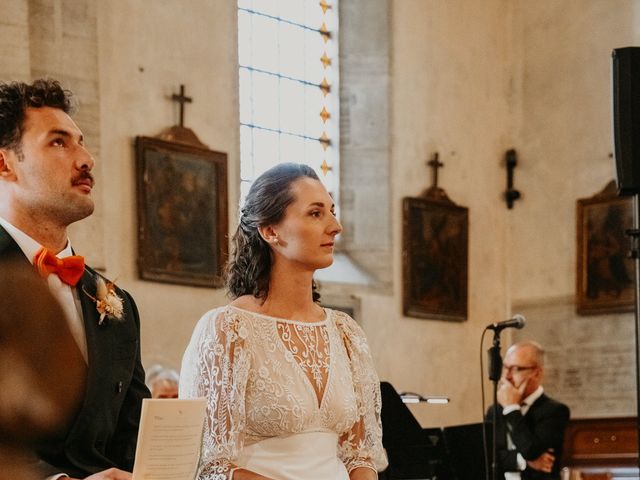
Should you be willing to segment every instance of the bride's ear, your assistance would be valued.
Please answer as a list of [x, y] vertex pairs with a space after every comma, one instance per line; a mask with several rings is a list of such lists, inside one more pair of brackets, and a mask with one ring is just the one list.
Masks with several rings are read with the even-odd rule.
[[272, 225], [267, 225], [269, 226], [258, 227], [258, 231], [263, 240], [269, 244], [274, 245], [278, 243], [278, 236], [275, 230]]

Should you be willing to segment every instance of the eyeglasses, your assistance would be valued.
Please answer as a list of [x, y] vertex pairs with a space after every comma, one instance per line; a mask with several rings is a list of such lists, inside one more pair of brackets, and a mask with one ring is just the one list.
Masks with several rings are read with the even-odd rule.
[[504, 364], [502, 368], [504, 372], [508, 372], [513, 374], [517, 374], [525, 371], [535, 369], [539, 367], [537, 366], [523, 366], [513, 365], [509, 366]]

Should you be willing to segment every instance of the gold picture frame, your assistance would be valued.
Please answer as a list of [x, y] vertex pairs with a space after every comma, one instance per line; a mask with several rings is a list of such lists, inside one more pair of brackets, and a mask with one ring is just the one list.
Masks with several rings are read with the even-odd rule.
[[634, 311], [635, 300], [634, 269], [633, 259], [629, 258], [630, 241], [625, 232], [633, 226], [633, 203], [631, 197], [617, 197], [615, 182], [611, 181], [602, 191], [591, 197], [577, 200], [577, 264], [576, 309], [577, 313], [583, 315]]
[[405, 316], [421, 318], [457, 321], [467, 320], [468, 300], [468, 208], [459, 206], [449, 200], [445, 197], [435, 199], [410, 197], [403, 198], [403, 312]]
[[228, 256], [227, 158], [227, 154], [195, 146], [149, 137], [136, 137], [136, 172], [138, 207], [138, 266], [141, 279], [170, 283], [216, 288], [223, 286], [223, 269]]

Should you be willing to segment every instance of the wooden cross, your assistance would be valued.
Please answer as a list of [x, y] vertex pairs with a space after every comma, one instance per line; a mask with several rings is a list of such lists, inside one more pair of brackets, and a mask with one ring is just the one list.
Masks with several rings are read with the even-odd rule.
[[438, 152], [435, 152], [432, 159], [426, 162], [429, 167], [433, 169], [432, 180], [432, 188], [438, 188], [438, 169], [444, 166], [444, 164], [438, 160], [439, 155]]
[[184, 128], [184, 103], [192, 103], [193, 99], [190, 97], [185, 96], [185, 88], [182, 83], [180, 86], [180, 95], [174, 94], [171, 96], [172, 100], [180, 103], [180, 119], [179, 126]]

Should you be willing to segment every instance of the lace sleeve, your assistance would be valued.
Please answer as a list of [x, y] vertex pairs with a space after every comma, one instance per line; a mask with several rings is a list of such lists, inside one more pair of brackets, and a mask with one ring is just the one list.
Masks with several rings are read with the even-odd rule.
[[207, 404], [198, 480], [230, 480], [236, 466], [234, 462], [242, 448], [245, 419], [244, 395], [249, 371], [249, 354], [246, 347], [247, 331], [238, 316], [234, 315], [225, 308], [220, 308], [207, 313], [198, 322], [183, 358], [182, 364], [179, 396], [183, 398], [206, 397]]
[[337, 325], [340, 330], [349, 358], [358, 406], [359, 420], [346, 432], [340, 437], [339, 446], [339, 455], [349, 472], [358, 467], [365, 467], [380, 471], [387, 467], [388, 462], [382, 446], [381, 405], [380, 383], [378, 378], [364, 333], [358, 324], [347, 315], [340, 312], [335, 312]]

